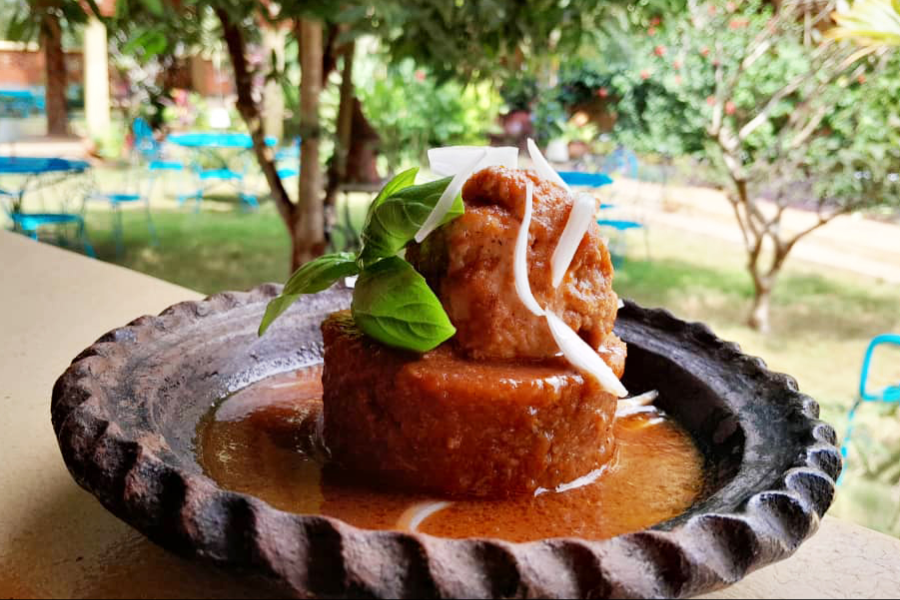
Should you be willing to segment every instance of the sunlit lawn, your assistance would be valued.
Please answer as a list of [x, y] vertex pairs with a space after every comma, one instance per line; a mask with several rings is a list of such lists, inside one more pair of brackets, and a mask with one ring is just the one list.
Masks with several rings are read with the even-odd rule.
[[[723, 338], [739, 342], [747, 352], [763, 357], [772, 368], [796, 376], [803, 390], [821, 402], [823, 417], [842, 431], [847, 410], [855, 398], [863, 352], [870, 338], [880, 333], [900, 331], [900, 287], [795, 261], [789, 265], [773, 299], [773, 333], [763, 337], [743, 325], [751, 298], [751, 283], [742, 270], [743, 257], [739, 249], [705, 237], [651, 227], [651, 257], [648, 261], [640, 236], [631, 240], [626, 263], [617, 274], [616, 287], [620, 294], [646, 305], [665, 307], [684, 319], [706, 321]], [[289, 273], [289, 245], [286, 231], [270, 202], [257, 212], [244, 212], [235, 204], [210, 203], [198, 214], [189, 209], [154, 210], [153, 216], [161, 243], [151, 246], [143, 211], [125, 212], [125, 252], [117, 256], [111, 228], [111, 213], [101, 210], [88, 212], [90, 235], [100, 258], [207, 294], [229, 289], [246, 289], [263, 282], [283, 280]], [[860, 480], [861, 464], [857, 461], [839, 497], [834, 513], [889, 531], [897, 508], [897, 491], [882, 483]], [[873, 437], [900, 450], [900, 420], [895, 412], [889, 415], [872, 407], [863, 421], [859, 440]], [[891, 360], [881, 360], [881, 375], [900, 380], [900, 352]], [[364, 197], [352, 201], [354, 219], [361, 219]]]

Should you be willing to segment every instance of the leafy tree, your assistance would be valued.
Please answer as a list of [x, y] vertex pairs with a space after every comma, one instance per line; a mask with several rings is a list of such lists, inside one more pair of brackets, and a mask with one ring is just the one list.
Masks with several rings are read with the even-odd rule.
[[[66, 135], [68, 131], [68, 117], [66, 105], [66, 95], [67, 73], [63, 44], [64, 36], [67, 31], [71, 32], [86, 22], [88, 16], [81, 3], [73, 0], [28, 0], [16, 4], [13, 13], [8, 17], [6, 35], [8, 39], [16, 41], [32, 41], [37, 39], [44, 54], [45, 70], [45, 88], [47, 127], [47, 135]], [[99, 12], [93, 0], [88, 0], [88, 4]]]
[[358, 93], [368, 116], [381, 138], [380, 150], [395, 170], [403, 163], [410, 161], [421, 162], [429, 148], [444, 145], [478, 145], [486, 143], [486, 137], [499, 111], [500, 100], [491, 86], [483, 84], [465, 86], [454, 81], [439, 84], [427, 69], [416, 66], [410, 58], [395, 65], [384, 65], [379, 61], [362, 58], [358, 73], [360, 84]]
[[[451, 80], [497, 79], [540, 57], [575, 48], [603, 12], [603, 8], [587, 0], [542, 0], [524, 5], [516, 0], [468, 0], [446, 4], [429, 0], [347, 0], [343, 2], [286, 0], [282, 2], [225, 0], [119, 0], [128, 6], [120, 13], [129, 17], [118, 22], [130, 39], [150, 40], [160, 51], [191, 39], [197, 24], [211, 14], [218, 23], [218, 34], [228, 51], [238, 92], [237, 107], [254, 141], [254, 150], [275, 202], [293, 240], [292, 261], [295, 267], [324, 251], [334, 217], [331, 208], [337, 187], [353, 162], [353, 141], [369, 136], [359, 100], [353, 97], [352, 74], [353, 41], [361, 34], [376, 34], [395, 62], [409, 57], [430, 70], [439, 82]], [[257, 73], [247, 60], [247, 45], [259, 42], [259, 27], [268, 23], [289, 23], [296, 41], [301, 73], [298, 97], [300, 106], [301, 168], [298, 201], [292, 202], [276, 170], [271, 150], [265, 146], [260, 100], [253, 83]], [[319, 143], [323, 134], [318, 105], [323, 81], [343, 61], [344, 82], [335, 136], [336, 148], [325, 186], [319, 163]]]
[[[236, 107], [253, 140], [253, 149], [274, 201], [292, 239], [292, 262], [295, 267], [324, 252], [328, 241], [319, 150], [322, 131], [319, 121], [319, 98], [324, 78], [335, 67], [334, 35], [323, 35], [323, 24], [328, 19], [337, 19], [344, 9], [324, 0], [317, 2], [284, 2], [279, 5], [267, 2], [244, 2], [237, 0], [120, 0], [117, 12], [117, 25], [134, 47], [142, 47], [149, 59], [180, 46], [196, 44], [210, 35], [224, 45], [230, 60], [237, 94]], [[301, 167], [297, 202], [292, 200], [278, 172], [272, 149], [267, 146], [260, 90], [256, 84], [257, 79], [278, 76], [268, 64], [262, 74], [251, 64], [248, 53], [249, 44], [258, 43], [260, 27], [282, 22], [290, 28], [297, 42], [296, 48], [303, 75], [299, 86], [301, 150]]]
[[[843, 213], [898, 202], [897, 171], [900, 159], [894, 127], [885, 126], [895, 120], [899, 97], [890, 94], [900, 65], [875, 46], [863, 49], [823, 39], [816, 28], [824, 24], [833, 6], [784, 1], [777, 11], [758, 1], [696, 3], [639, 41], [631, 71], [616, 78], [617, 93], [622, 96], [618, 134], [622, 139], [643, 140], [645, 148], [670, 153], [695, 152], [716, 166], [742, 232], [755, 293], [750, 325], [759, 330], [769, 329], [769, 298], [787, 257], [801, 239]], [[800, 204], [814, 211], [815, 217], [806, 229], [791, 232], [782, 222], [787, 207]]]

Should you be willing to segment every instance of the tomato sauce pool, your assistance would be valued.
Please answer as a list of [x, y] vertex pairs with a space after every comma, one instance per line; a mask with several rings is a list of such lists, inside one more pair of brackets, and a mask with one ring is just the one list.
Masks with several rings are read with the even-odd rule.
[[699, 498], [703, 490], [703, 458], [688, 434], [673, 421], [660, 414], [648, 413], [617, 419], [615, 426], [617, 445], [616, 458], [600, 472], [587, 475], [563, 489], [507, 500], [449, 500], [362, 486], [326, 462], [319, 449], [317, 427], [322, 406], [321, 368], [311, 368], [269, 378], [236, 393], [213, 408], [199, 423], [195, 443], [198, 458], [207, 475], [224, 488], [255, 496], [286, 512], [331, 516], [365, 529], [415, 531], [448, 538], [489, 537], [518, 542], [569, 536], [600, 540], [639, 530], [680, 515]]

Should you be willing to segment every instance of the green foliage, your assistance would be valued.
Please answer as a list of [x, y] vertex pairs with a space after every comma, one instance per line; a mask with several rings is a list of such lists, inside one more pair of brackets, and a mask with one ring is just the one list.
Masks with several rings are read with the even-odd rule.
[[809, 174], [815, 178], [816, 193], [835, 204], [855, 203], [864, 208], [880, 204], [900, 207], [900, 115], [900, 56], [895, 53], [890, 56], [885, 72], [880, 76], [852, 81], [845, 78], [839, 80], [833, 90], [833, 109], [823, 125], [827, 133], [813, 138], [809, 146], [809, 163], [817, 169]]
[[[360, 254], [345, 252], [322, 256], [301, 266], [286, 283], [281, 294], [269, 303], [259, 328], [259, 336], [301, 296], [322, 291], [344, 277], [359, 274], [359, 281], [354, 289], [352, 310], [355, 321], [364, 333], [387, 345], [419, 352], [429, 351], [454, 335], [455, 331], [439, 300], [412, 266], [395, 255], [409, 244], [436, 205], [452, 177], [414, 186], [417, 169], [411, 169], [398, 175], [386, 184], [369, 208], [361, 237], [363, 245]], [[465, 210], [458, 194], [442, 224], [461, 216]]]
[[[837, 76], [835, 64], [824, 60], [818, 44], [805, 45], [799, 25], [775, 28], [770, 5], [754, 0], [737, 5], [716, 0], [707, 4], [702, 24], [691, 14], [673, 15], [651, 35], [645, 29], [635, 36], [629, 67], [611, 77], [611, 93], [621, 98], [617, 105], [616, 138], [638, 152], [674, 155], [691, 154], [717, 164], [722, 159], [708, 132], [716, 102], [723, 104], [725, 127], [736, 133], [763, 111], [762, 124], [740, 141], [741, 156], [750, 178], [760, 193], [782, 193], [796, 196], [795, 201], [864, 207], [872, 204], [897, 203], [898, 188], [892, 174], [900, 170], [900, 149], [897, 126], [899, 61], [894, 57], [881, 63], [862, 61], [859, 74]], [[774, 42], [759, 59], [744, 67], [740, 64], [748, 49], [768, 35]], [[803, 111], [822, 111], [821, 123], [811, 121], [812, 132], [807, 136], [797, 116]], [[779, 90], [813, 72], [817, 76], [779, 99]], [[717, 90], [716, 79], [717, 66], [723, 83]]]
[[499, 91], [501, 97], [506, 106], [507, 111], [511, 112], [518, 110], [530, 110], [534, 102], [539, 96], [539, 87], [537, 79], [531, 72], [519, 72], [508, 77], [501, 85]]
[[387, 345], [418, 352], [427, 352], [452, 337], [456, 332], [440, 302], [423, 277], [406, 261], [396, 256], [384, 259], [363, 271], [355, 287], [351, 309], [355, 323], [367, 335]]
[[363, 104], [364, 112], [381, 137], [380, 151], [387, 157], [388, 164], [395, 168], [402, 164], [415, 163], [423, 159], [428, 148], [439, 146], [466, 144], [478, 145], [486, 143], [486, 133], [491, 130], [500, 106], [500, 98], [491, 87], [483, 84], [471, 84], [467, 86], [452, 81], [442, 84], [424, 68], [417, 68], [412, 60], [406, 60], [395, 66], [385, 66], [373, 58], [360, 61], [355, 73], [358, 96]]
[[[360, 259], [363, 264], [369, 264], [382, 258], [392, 256], [407, 246], [414, 238], [433, 210], [452, 179], [448, 177], [432, 182], [406, 187], [387, 196], [374, 208], [362, 234], [363, 249]], [[446, 223], [462, 215], [465, 211], [461, 195], [457, 195], [451, 208], [441, 224]]]
[[564, 106], [553, 94], [547, 93], [540, 96], [533, 110], [532, 121], [536, 140], [539, 145], [545, 145], [552, 140], [559, 137], [563, 132], [568, 116]]
[[[72, 0], [43, 1], [37, 0], [22, 0], [11, 2], [5, 1], [0, 4], [0, 24], [4, 25], [3, 33], [7, 39], [14, 41], [29, 42], [38, 40], [47, 15], [53, 15], [58, 19], [64, 38], [75, 38], [77, 29], [87, 21], [87, 16], [82, 3]], [[94, 4], [93, 0], [88, 0], [88, 4]]]
[[596, 2], [592, 0], [534, 0], [524, 3], [517, 0], [461, 0], [454, 2], [436, 2], [432, 0], [407, 0], [403, 2], [384, 2], [375, 4], [371, 26], [384, 41], [395, 63], [409, 58], [430, 68], [439, 81], [455, 78], [464, 81], [475, 79], [492, 79], [501, 80], [534, 57], [554, 53], [565, 54], [574, 52], [586, 38], [611, 5], [619, 2]]
[[583, 59], [564, 62], [561, 66], [558, 76], [557, 98], [562, 105], [569, 109], [592, 102], [597, 98], [600, 90], [606, 90], [607, 95], [612, 87], [614, 77], [624, 69], [618, 65], [611, 65], [608, 61], [597, 59], [591, 60]]

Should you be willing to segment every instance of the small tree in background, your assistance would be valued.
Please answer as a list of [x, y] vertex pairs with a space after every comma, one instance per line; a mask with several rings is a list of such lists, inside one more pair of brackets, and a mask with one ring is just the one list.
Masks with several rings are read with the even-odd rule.
[[[48, 135], [65, 135], [69, 133], [66, 99], [67, 73], [63, 43], [64, 34], [71, 33], [79, 26], [86, 22], [87, 15], [81, 3], [68, 0], [29, 0], [17, 4], [14, 12], [8, 20], [6, 35], [9, 40], [26, 42], [37, 40], [44, 55], [45, 69], [45, 107]], [[88, 0], [85, 4], [97, 9], [94, 0]]]
[[[784, 1], [776, 12], [761, 1], [691, 3], [685, 13], [673, 17], [638, 46], [634, 67], [616, 81], [621, 96], [619, 129], [623, 138], [642, 143], [643, 149], [667, 152], [693, 151], [711, 161], [721, 178], [743, 236], [748, 271], [753, 281], [754, 299], [749, 324], [759, 331], [768, 331], [770, 296], [788, 256], [799, 241], [843, 213], [899, 202], [896, 172], [900, 169], [900, 153], [895, 125], [897, 110], [896, 77], [879, 77], [885, 73], [897, 74], [900, 67], [879, 45], [863, 48], [824, 39], [819, 30], [825, 28], [834, 4]], [[790, 232], [782, 223], [787, 208], [798, 204], [815, 212], [815, 219], [804, 229]]]

